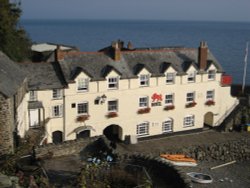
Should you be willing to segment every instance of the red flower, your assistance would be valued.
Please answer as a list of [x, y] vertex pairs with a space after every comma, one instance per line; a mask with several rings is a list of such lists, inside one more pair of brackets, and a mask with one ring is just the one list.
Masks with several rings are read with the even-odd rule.
[[111, 118], [118, 117], [118, 116], [117, 112], [109, 112], [106, 116], [107, 118]]
[[213, 100], [209, 100], [205, 102], [205, 105], [212, 106], [210, 105], [215, 105], [215, 102]]
[[151, 109], [152, 108], [146, 107], [148, 108], [143, 108], [138, 110], [137, 113], [140, 114], [149, 113]]
[[173, 105], [167, 105], [169, 106], [165, 106], [164, 109], [164, 110], [168, 111], [166, 110], [171, 110], [175, 109], [175, 106]]
[[90, 116], [88, 115], [81, 115], [77, 117], [76, 120], [78, 122], [83, 122], [89, 119]]
[[186, 108], [190, 108], [196, 106], [197, 103], [194, 101], [190, 103], [188, 103], [186, 104]]

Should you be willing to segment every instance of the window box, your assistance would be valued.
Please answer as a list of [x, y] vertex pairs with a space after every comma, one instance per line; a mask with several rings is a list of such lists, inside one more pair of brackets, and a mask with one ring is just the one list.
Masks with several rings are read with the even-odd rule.
[[152, 108], [146, 107], [148, 108], [143, 108], [138, 110], [137, 113], [140, 114], [149, 113], [151, 109]]
[[118, 117], [118, 113], [116, 112], [109, 112], [106, 116], [107, 118], [111, 118]]
[[209, 100], [205, 102], [205, 105], [209, 106], [214, 105], [215, 105], [215, 102], [213, 100]]
[[190, 108], [196, 106], [197, 104], [197, 103], [193, 101], [194, 102], [188, 103], [186, 104], [186, 108]]
[[76, 120], [78, 122], [84, 122], [89, 119], [90, 116], [88, 115], [81, 115], [77, 117]]
[[169, 105], [167, 106], [166, 107], [165, 105], [164, 110], [166, 110], [166, 111], [175, 109], [175, 106], [173, 105]]

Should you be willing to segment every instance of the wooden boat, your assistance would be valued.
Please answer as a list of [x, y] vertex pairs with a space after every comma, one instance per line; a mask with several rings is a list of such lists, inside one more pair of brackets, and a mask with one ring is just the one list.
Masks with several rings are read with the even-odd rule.
[[214, 182], [213, 181], [213, 180], [211, 176], [207, 174], [200, 173], [194, 172], [189, 172], [191, 173], [187, 173], [187, 174], [191, 179], [193, 182], [201, 183], [205, 184]]
[[195, 159], [185, 156], [187, 155], [179, 154], [161, 154], [160, 157], [164, 160], [174, 165], [179, 166], [197, 166], [197, 163]]

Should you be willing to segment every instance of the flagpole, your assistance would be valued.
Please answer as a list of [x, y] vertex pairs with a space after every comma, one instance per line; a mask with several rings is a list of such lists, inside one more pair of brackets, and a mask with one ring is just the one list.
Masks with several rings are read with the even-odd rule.
[[245, 84], [246, 77], [247, 65], [248, 51], [248, 41], [246, 44], [246, 49], [244, 61], [244, 70], [243, 77], [242, 90], [242, 94], [244, 94]]

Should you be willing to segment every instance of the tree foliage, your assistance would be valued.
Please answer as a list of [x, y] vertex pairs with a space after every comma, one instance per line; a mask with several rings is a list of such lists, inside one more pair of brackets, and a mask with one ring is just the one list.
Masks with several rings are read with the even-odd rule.
[[31, 42], [27, 35], [25, 31], [19, 24], [19, 19], [21, 15], [22, 12], [20, 8], [20, 3], [12, 3], [8, 0], [0, 0], [0, 50], [2, 51], [12, 59], [12, 60], [17, 61], [22, 61], [25, 59], [29, 58], [31, 53], [30, 50]]

